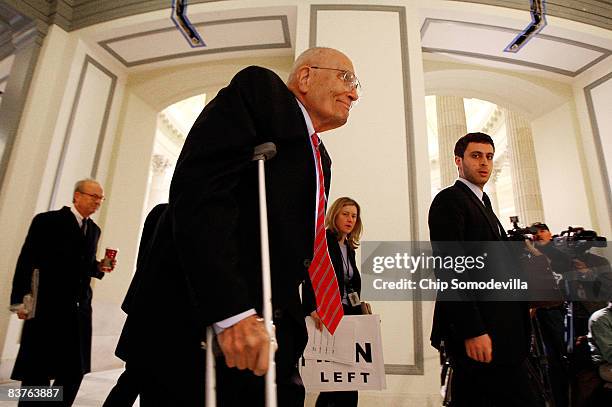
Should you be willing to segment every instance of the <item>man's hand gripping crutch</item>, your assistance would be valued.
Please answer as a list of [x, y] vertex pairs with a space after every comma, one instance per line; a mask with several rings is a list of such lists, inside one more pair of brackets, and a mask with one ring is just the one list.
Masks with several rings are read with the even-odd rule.
[[[272, 316], [271, 281], [268, 236], [267, 208], [265, 182], [264, 162], [276, 155], [276, 146], [272, 143], [265, 143], [255, 148], [253, 160], [258, 162], [260, 225], [262, 272], [263, 309], [263, 319], [255, 315], [249, 316], [217, 335], [217, 339], [228, 366], [251, 370], [256, 375], [260, 376], [266, 374], [265, 394], [266, 398], [266, 407], [277, 407], [276, 382], [276, 371], [274, 359], [277, 346]], [[216, 407], [216, 402], [214, 368], [214, 358], [211, 346], [207, 346], [206, 382], [206, 407]], [[210, 326], [207, 330], [207, 338], [206, 343], [211, 344], [214, 337]]]

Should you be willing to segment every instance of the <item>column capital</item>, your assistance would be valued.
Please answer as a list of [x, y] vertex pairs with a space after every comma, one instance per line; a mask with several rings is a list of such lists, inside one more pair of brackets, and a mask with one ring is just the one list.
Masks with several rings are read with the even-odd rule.
[[163, 174], [172, 166], [172, 162], [169, 158], [162, 154], [154, 154], [152, 157], [151, 164], [153, 171], [155, 175], [159, 175]]
[[481, 130], [483, 133], [490, 134], [495, 132], [499, 128], [500, 124], [500, 120], [502, 113], [498, 105], [489, 116], [485, 125]]
[[498, 178], [503, 170], [504, 167], [508, 160], [504, 160], [504, 161], [499, 164], [501, 165], [496, 165], [496, 166], [492, 172], [489, 181], [489, 183], [495, 184], [496, 183]]

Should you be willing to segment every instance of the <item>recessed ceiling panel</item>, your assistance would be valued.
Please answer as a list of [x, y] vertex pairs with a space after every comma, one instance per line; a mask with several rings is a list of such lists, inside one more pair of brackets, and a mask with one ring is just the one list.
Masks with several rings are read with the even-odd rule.
[[287, 16], [283, 15], [264, 16], [218, 20], [198, 23], [194, 25], [206, 43], [206, 48], [191, 48], [180, 32], [173, 26], [112, 38], [98, 43], [127, 67], [198, 55], [235, 51], [280, 48], [291, 48], [291, 44]]
[[459, 56], [480, 58], [485, 63], [489, 61], [500, 62], [525, 66], [558, 73], [573, 77], [611, 54], [611, 50], [569, 39], [541, 34], [533, 38], [516, 54], [503, 52], [504, 48], [515, 38], [519, 31], [507, 27], [479, 24], [470, 22], [435, 19], [426, 18], [421, 30], [423, 51], [427, 52], [453, 54]]

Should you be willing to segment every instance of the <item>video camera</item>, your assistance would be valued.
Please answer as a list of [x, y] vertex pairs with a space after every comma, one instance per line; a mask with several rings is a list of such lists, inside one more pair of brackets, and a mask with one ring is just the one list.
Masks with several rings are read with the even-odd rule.
[[567, 230], [561, 232], [560, 235], [553, 237], [553, 243], [556, 248], [574, 257], [579, 257], [588, 250], [594, 247], [607, 247], [607, 239], [604, 237], [598, 236], [596, 232], [591, 230], [586, 230], [582, 227], [573, 227], [569, 226]]
[[510, 216], [510, 220], [514, 227], [511, 230], [507, 230], [507, 236], [510, 241], [518, 241], [533, 240], [533, 235], [537, 233], [537, 229], [533, 227], [527, 227], [523, 228], [519, 227], [519, 220], [518, 216]]

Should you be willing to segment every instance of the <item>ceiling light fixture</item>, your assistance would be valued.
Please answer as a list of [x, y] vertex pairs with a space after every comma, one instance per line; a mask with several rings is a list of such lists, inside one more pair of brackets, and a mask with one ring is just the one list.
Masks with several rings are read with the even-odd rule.
[[171, 18], [177, 28], [182, 34], [192, 48], [207, 46], [187, 16], [187, 0], [172, 0], [172, 9]]
[[526, 43], [543, 29], [547, 24], [545, 14], [545, 0], [531, 0], [531, 15], [532, 21], [504, 50], [504, 52], [508, 52], [517, 53]]

